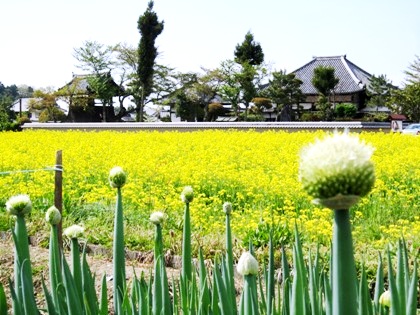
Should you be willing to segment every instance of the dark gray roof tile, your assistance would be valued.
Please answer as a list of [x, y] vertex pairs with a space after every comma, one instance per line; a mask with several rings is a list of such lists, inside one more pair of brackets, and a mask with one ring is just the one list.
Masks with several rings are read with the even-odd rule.
[[370, 74], [346, 59], [345, 55], [342, 56], [322, 57], [314, 57], [313, 60], [293, 72], [296, 74], [296, 77], [303, 81], [301, 89], [304, 94], [318, 94], [318, 92], [312, 84], [312, 80], [314, 73], [314, 69], [319, 66], [332, 67], [335, 69], [335, 76], [340, 79], [335, 90], [335, 94], [342, 94], [353, 93], [364, 89], [369, 84]]

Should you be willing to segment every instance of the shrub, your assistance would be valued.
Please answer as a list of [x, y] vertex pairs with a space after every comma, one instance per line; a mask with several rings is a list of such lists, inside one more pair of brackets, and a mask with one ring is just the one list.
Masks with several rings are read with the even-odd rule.
[[340, 103], [342, 104], [337, 104], [335, 110], [335, 115], [340, 118], [351, 118], [356, 114], [357, 110], [356, 106], [354, 104], [350, 103]]

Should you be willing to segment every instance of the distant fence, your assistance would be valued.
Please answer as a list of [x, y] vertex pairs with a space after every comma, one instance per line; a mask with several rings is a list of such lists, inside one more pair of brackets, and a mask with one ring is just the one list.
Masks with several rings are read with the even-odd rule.
[[237, 130], [255, 130], [259, 131], [276, 130], [294, 131], [309, 130], [322, 130], [349, 129], [352, 131], [368, 131], [379, 132], [377, 131], [389, 132], [391, 127], [389, 122], [382, 123], [370, 122], [143, 122], [139, 123], [127, 122], [122, 123], [27, 123], [22, 126], [24, 130], [38, 129], [51, 130], [76, 130], [95, 131], [108, 130], [131, 131], [184, 131], [232, 129]]

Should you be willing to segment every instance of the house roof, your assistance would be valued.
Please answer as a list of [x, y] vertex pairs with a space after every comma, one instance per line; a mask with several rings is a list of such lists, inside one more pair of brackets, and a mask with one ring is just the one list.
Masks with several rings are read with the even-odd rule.
[[318, 92], [311, 82], [314, 75], [314, 69], [320, 66], [329, 67], [333, 67], [335, 71], [335, 76], [339, 78], [339, 82], [334, 90], [336, 94], [345, 94], [357, 92], [365, 89], [369, 84], [372, 75], [354, 64], [346, 58], [346, 54], [341, 56], [319, 57], [313, 57], [313, 60], [293, 72], [303, 83], [301, 89], [304, 94], [318, 94]]
[[[88, 79], [89, 77], [93, 77], [95, 75], [89, 74], [73, 74], [73, 77], [71, 81], [64, 86], [58, 90], [62, 90], [67, 89], [71, 87], [72, 91], [76, 92], [76, 94], [84, 95], [93, 93], [92, 92], [92, 90], [89, 85]], [[109, 83], [111, 87], [115, 88], [116, 92], [116, 95], [122, 94], [124, 93], [123, 88], [118, 85], [113, 79], [110, 73], [107, 73], [110, 79]]]
[[[26, 112], [30, 111], [30, 103], [31, 99], [36, 99], [34, 98], [20, 98], [22, 99], [18, 99], [12, 103], [12, 105], [11, 110], [16, 113], [17, 113], [21, 112], [19, 111]], [[68, 107], [67, 103], [57, 99], [56, 102], [56, 106], [65, 113], [67, 113], [67, 107]]]

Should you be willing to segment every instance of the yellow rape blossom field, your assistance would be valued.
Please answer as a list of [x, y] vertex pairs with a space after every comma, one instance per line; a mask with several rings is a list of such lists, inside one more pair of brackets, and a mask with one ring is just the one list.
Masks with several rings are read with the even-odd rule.
[[[184, 186], [192, 186], [195, 194], [191, 207], [193, 230], [193, 241], [196, 247], [201, 246], [209, 253], [223, 249], [224, 223], [223, 203], [227, 201], [233, 203], [232, 228], [238, 246], [246, 246], [251, 237], [256, 246], [267, 245], [270, 226], [274, 227], [274, 235], [276, 243], [292, 241], [295, 223], [306, 241], [329, 245], [332, 231], [332, 214], [330, 210], [315, 206], [304, 192], [298, 179], [299, 153], [303, 146], [326, 134], [322, 131], [311, 132], [255, 131], [212, 131], [183, 132], [47, 131], [4, 132], [0, 134], [0, 230], [9, 230], [10, 224], [4, 205], [8, 198], [17, 194], [29, 194], [34, 205], [28, 228], [30, 233], [46, 240], [48, 228], [44, 221], [45, 212], [54, 202], [54, 172], [42, 169], [54, 166], [56, 150], [63, 150], [63, 201], [64, 227], [75, 223], [85, 225], [87, 242], [109, 246], [112, 242], [113, 218], [115, 191], [108, 184], [109, 169], [119, 165], [127, 172], [128, 180], [122, 191], [125, 221], [125, 235], [127, 247], [134, 250], [150, 250], [153, 245], [153, 227], [149, 220], [150, 213], [158, 210], [165, 212], [168, 217], [164, 227], [166, 247], [180, 254], [183, 207], [180, 194]], [[355, 243], [358, 248], [370, 247], [379, 249], [403, 236], [411, 246], [420, 246], [420, 137], [387, 133], [361, 132], [360, 137], [375, 148], [374, 159], [377, 179], [373, 191], [351, 210]], [[33, 172], [20, 172], [24, 170], [36, 170]]]

